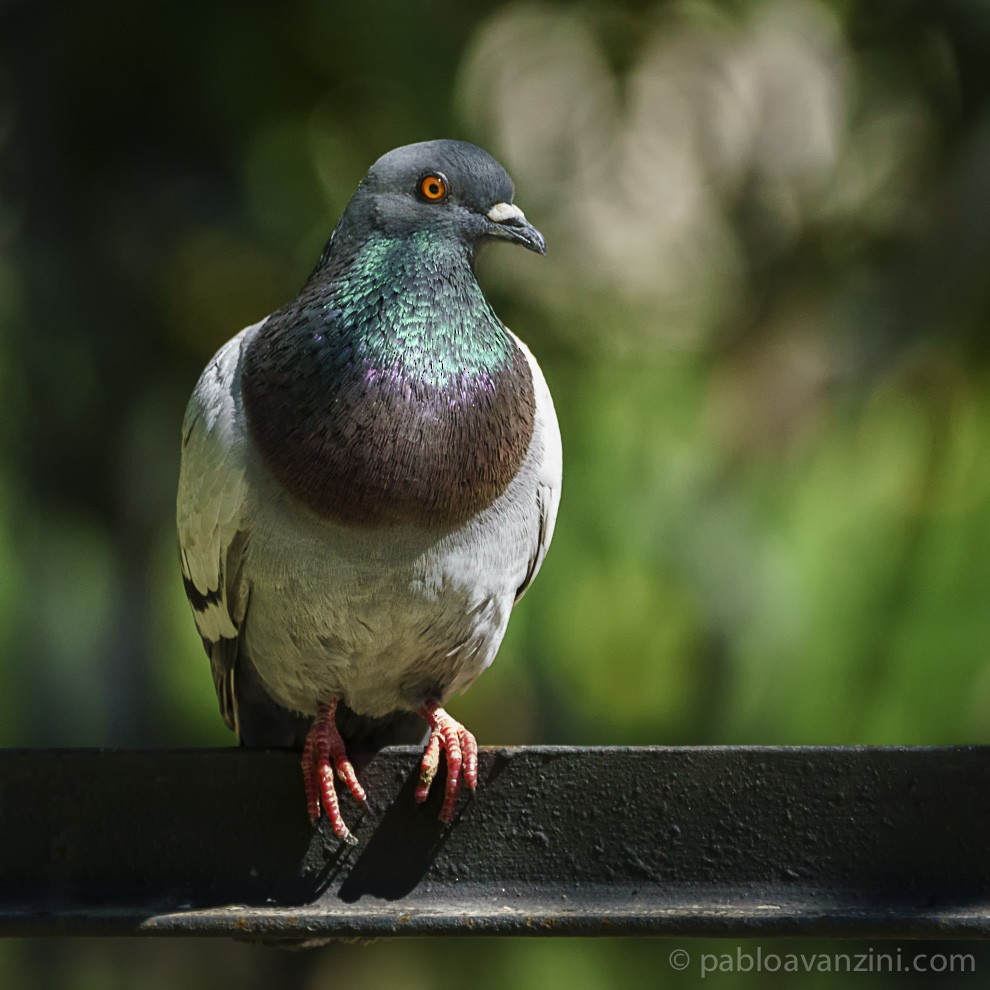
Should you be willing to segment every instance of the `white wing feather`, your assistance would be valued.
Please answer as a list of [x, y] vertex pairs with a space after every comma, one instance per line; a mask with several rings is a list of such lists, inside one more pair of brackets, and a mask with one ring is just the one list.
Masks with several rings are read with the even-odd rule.
[[177, 505], [177, 523], [182, 569], [200, 636], [209, 644], [237, 637], [243, 607], [230, 600], [231, 578], [237, 574], [240, 561], [231, 557], [243, 553], [245, 519], [249, 506], [250, 492], [246, 477], [246, 435], [240, 396], [239, 366], [244, 339], [261, 325], [257, 324], [241, 332], [220, 349], [200, 377], [185, 413]]
[[552, 398], [544, 376], [535, 358], [524, 343], [513, 334], [514, 339], [529, 362], [535, 392], [535, 428], [542, 443], [542, 456], [538, 470], [536, 498], [539, 514], [538, 536], [524, 579], [516, 591], [515, 602], [519, 601], [538, 573], [545, 557], [553, 535], [560, 500], [562, 477], [562, 450], [560, 433]]

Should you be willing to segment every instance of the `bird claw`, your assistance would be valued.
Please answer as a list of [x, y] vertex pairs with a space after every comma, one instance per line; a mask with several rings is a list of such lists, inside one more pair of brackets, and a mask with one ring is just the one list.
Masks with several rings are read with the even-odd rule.
[[448, 823], [452, 820], [462, 782], [472, 792], [476, 789], [478, 769], [477, 743], [474, 736], [435, 702], [429, 702], [419, 712], [430, 723], [431, 733], [422, 758], [420, 780], [415, 793], [415, 800], [420, 803], [426, 800], [439, 765], [439, 755], [442, 747], [446, 753], [447, 775], [444, 800], [439, 817], [442, 822]]
[[357, 841], [350, 832], [341, 814], [334, 779], [335, 771], [354, 799], [361, 804], [367, 804], [366, 793], [358, 781], [354, 767], [347, 755], [345, 745], [335, 724], [336, 698], [328, 704], [319, 705], [317, 714], [306, 738], [301, 760], [309, 818], [314, 825], [318, 821], [322, 807], [336, 836], [342, 841], [355, 846]]
[[[335, 724], [336, 699], [327, 704], [321, 704], [305, 741], [301, 760], [309, 819], [315, 826], [323, 810], [337, 838], [350, 845], [358, 844], [342, 818], [334, 776], [343, 783], [356, 802], [366, 805], [367, 796], [347, 755], [344, 742]], [[447, 769], [444, 799], [439, 816], [443, 823], [451, 823], [462, 786], [473, 792], [477, 787], [478, 765], [477, 743], [474, 736], [435, 702], [430, 702], [419, 711], [430, 725], [430, 736], [422, 757], [419, 782], [415, 794], [415, 801], [426, 802], [439, 767], [441, 749], [445, 752]]]

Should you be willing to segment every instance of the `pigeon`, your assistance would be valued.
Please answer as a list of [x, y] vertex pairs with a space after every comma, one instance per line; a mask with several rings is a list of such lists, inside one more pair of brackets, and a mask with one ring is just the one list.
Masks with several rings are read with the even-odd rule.
[[443, 753], [448, 771], [439, 819], [452, 821], [462, 785], [474, 792], [478, 774], [477, 740], [443, 706], [492, 664], [513, 609], [540, 570], [553, 535], [561, 488], [561, 440], [553, 402], [541, 369], [526, 345], [500, 321], [477, 281], [474, 261], [485, 243], [504, 240], [545, 255], [545, 239], [513, 202], [514, 184], [491, 155], [466, 141], [434, 140], [398, 147], [372, 164], [334, 229], [314, 270], [294, 300], [221, 346], [200, 377], [184, 415], [176, 524], [185, 590], [209, 660], [222, 718], [245, 747], [299, 747], [308, 815], [315, 825], [323, 812], [340, 841], [355, 843], [341, 812], [334, 775], [359, 804], [367, 801], [349, 754], [393, 743], [425, 742], [415, 800], [426, 801]]

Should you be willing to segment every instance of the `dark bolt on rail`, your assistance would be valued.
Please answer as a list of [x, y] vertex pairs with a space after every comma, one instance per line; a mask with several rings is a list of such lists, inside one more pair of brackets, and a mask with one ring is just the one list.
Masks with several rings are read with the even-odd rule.
[[437, 822], [441, 785], [423, 807], [413, 801], [419, 753], [394, 747], [357, 763], [371, 803], [364, 813], [345, 797], [345, 813], [359, 841], [351, 848], [306, 820], [297, 754], [283, 751], [5, 751], [0, 757], [0, 935], [231, 935], [264, 939], [441, 934], [734, 936], [983, 937], [990, 935], [990, 748], [575, 748], [483, 749], [477, 797], [462, 800], [452, 825]]

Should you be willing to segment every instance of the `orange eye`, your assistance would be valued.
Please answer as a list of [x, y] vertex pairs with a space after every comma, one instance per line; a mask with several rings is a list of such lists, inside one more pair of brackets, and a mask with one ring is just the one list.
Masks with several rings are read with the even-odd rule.
[[428, 202], [438, 202], [446, 198], [448, 192], [447, 179], [440, 173], [428, 173], [420, 179], [418, 186], [418, 190], [421, 197]]

